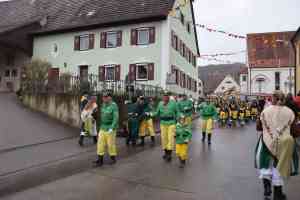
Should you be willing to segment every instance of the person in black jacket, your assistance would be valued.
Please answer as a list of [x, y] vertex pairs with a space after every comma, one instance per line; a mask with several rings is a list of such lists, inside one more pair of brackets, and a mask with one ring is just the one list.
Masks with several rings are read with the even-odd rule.
[[286, 97], [285, 107], [286, 106], [288, 107], [294, 112], [295, 116], [298, 116], [298, 114], [300, 111], [300, 110], [296, 104], [293, 99], [293, 95], [290, 93], [288, 93]]

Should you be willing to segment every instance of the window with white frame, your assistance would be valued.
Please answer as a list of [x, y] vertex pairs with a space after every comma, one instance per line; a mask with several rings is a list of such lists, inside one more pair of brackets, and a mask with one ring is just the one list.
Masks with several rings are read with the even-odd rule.
[[137, 64], [136, 67], [136, 79], [139, 80], [148, 80], [148, 64]]
[[80, 43], [80, 50], [82, 51], [90, 49], [89, 48], [89, 35], [81, 35], [80, 37], [79, 35]]
[[117, 47], [117, 42], [118, 44], [117, 39], [117, 32], [107, 32], [107, 36], [106, 45], [107, 48], [112, 48]]
[[144, 28], [142, 29], [138, 29], [137, 32], [137, 44], [140, 45], [146, 45], [150, 43], [150, 32], [149, 28]]
[[110, 66], [105, 66], [105, 80], [108, 81], [114, 81], [115, 79], [115, 66], [113, 65], [108, 65]]

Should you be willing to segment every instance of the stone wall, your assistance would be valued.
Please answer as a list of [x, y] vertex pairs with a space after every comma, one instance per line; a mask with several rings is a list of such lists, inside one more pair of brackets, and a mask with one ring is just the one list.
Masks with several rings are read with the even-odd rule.
[[62, 94], [51, 95], [45, 94], [32, 95], [26, 94], [23, 98], [23, 103], [27, 106], [34, 110], [39, 111], [48, 115], [49, 116], [69, 125], [75, 127], [80, 127], [80, 120], [79, 101], [79, 97], [74, 95]]

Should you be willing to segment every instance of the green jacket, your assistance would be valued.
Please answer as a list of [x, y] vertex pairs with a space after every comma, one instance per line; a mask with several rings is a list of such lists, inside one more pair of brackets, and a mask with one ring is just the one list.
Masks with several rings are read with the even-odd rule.
[[117, 104], [114, 102], [112, 102], [107, 104], [103, 103], [101, 109], [101, 114], [100, 129], [106, 131], [107, 131], [110, 129], [115, 130], [118, 128], [119, 116], [119, 112]]
[[164, 125], [171, 125], [176, 124], [177, 116], [178, 116], [178, 112], [177, 103], [174, 101], [170, 100], [168, 104], [166, 105], [163, 104], [163, 102], [160, 102], [156, 110], [153, 114], [153, 116], [157, 117], [160, 119], [160, 123]]
[[176, 128], [176, 144], [181, 144], [188, 143], [192, 138], [192, 129], [190, 125], [183, 125], [179, 123], [177, 123]]
[[197, 110], [199, 112], [202, 119], [206, 120], [210, 118], [214, 118], [215, 120], [217, 117], [217, 113], [218, 115], [216, 108], [213, 104], [202, 103]]
[[191, 117], [193, 113], [193, 102], [191, 100], [187, 99], [185, 100], [180, 101], [176, 104], [178, 104], [178, 111], [188, 117]]

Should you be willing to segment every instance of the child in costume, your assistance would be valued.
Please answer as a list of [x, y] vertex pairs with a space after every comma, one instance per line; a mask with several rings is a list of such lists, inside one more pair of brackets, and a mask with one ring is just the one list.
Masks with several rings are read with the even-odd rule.
[[81, 119], [83, 123], [79, 141], [79, 145], [82, 146], [83, 146], [84, 138], [87, 137], [93, 137], [94, 142], [96, 145], [97, 141], [97, 122], [96, 124], [98, 108], [95, 97], [91, 97], [85, 105], [81, 113]]
[[219, 119], [220, 127], [223, 128], [226, 126], [227, 121], [228, 117], [228, 113], [225, 107], [223, 105], [220, 109], [219, 115]]
[[176, 126], [176, 155], [178, 156], [180, 163], [180, 168], [184, 168], [186, 163], [186, 161], [188, 158], [188, 147], [190, 140], [191, 142], [192, 134], [192, 129], [190, 124], [188, 123], [186, 123], [186, 117], [183, 115], [181, 115]]

